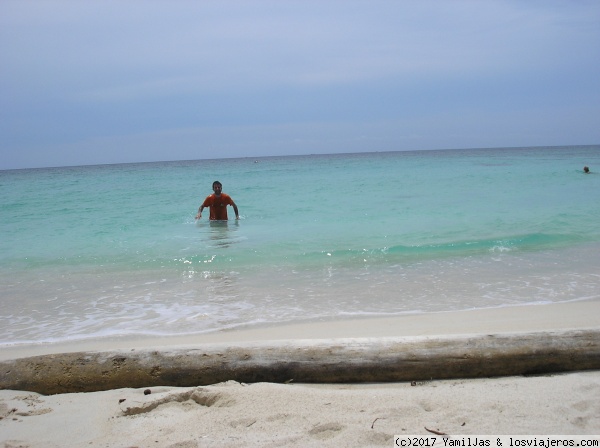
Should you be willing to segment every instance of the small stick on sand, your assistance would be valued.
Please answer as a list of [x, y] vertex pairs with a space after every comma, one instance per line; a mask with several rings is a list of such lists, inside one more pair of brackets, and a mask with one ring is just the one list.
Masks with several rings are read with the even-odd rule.
[[376, 418], [373, 422], [371, 426], [371, 429], [374, 429], [374, 425], [376, 421], [380, 419], [385, 419], [383, 418]]
[[426, 427], [423, 428], [429, 432], [439, 435], [447, 435], [446, 433], [434, 430], [429, 429]]

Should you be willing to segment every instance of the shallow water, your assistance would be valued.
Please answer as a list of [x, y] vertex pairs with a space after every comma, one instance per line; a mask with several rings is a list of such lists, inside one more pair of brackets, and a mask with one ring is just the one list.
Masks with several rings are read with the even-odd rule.
[[[188, 334], [259, 323], [352, 316], [439, 311], [600, 298], [600, 177], [593, 169], [600, 166], [600, 146], [579, 147], [400, 152], [217, 160], [0, 171], [1, 212], [0, 273], [0, 344], [58, 341], [119, 335]], [[240, 207], [241, 220], [226, 223], [194, 222], [195, 212], [217, 178]], [[592, 174], [582, 174], [583, 165], [591, 166]]]

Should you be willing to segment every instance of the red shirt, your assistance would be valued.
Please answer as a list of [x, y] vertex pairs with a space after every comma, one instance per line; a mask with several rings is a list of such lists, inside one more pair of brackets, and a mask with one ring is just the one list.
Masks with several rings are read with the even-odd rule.
[[204, 207], [210, 207], [210, 220], [228, 220], [227, 211], [227, 205], [233, 205], [234, 203], [230, 196], [226, 194], [222, 193], [218, 196], [212, 194], [207, 197], [202, 205]]

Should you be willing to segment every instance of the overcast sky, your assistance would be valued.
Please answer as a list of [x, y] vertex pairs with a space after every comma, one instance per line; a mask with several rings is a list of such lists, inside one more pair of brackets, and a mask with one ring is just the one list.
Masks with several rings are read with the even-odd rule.
[[10, 168], [273, 155], [459, 148], [600, 144], [600, 1], [569, 0], [457, 1], [350, 0], [128, 1], [0, 0], [0, 169]]

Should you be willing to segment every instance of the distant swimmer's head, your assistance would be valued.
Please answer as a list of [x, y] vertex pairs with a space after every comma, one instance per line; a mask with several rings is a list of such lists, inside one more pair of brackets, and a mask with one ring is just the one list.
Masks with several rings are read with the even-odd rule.
[[214, 181], [212, 187], [214, 192], [218, 195], [221, 193], [222, 189], [222, 184], [218, 181]]
[[589, 169], [589, 167], [585, 166], [583, 169], [584, 173], [586, 173], [586, 174], [590, 172]]

